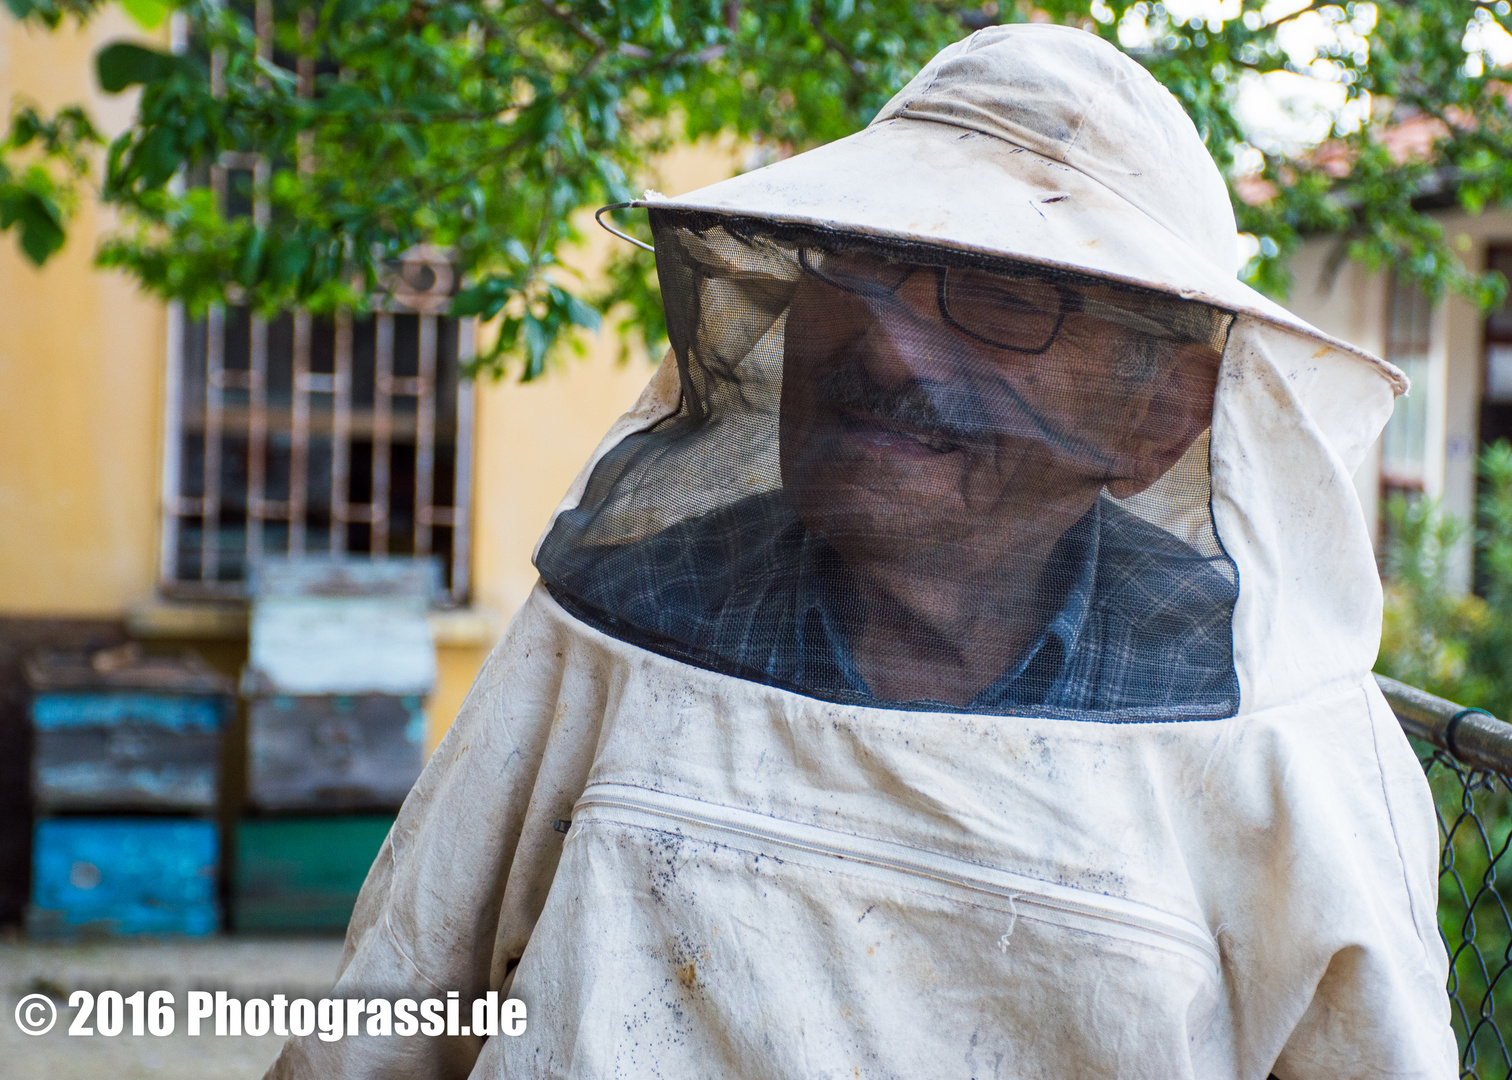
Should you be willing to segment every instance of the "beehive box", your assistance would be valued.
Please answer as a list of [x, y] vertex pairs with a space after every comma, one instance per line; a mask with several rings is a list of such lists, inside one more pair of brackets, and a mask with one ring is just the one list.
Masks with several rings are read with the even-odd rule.
[[249, 655], [241, 689], [247, 697], [287, 695], [365, 695], [422, 696], [431, 690], [436, 678], [435, 645], [428, 617], [430, 602], [440, 591], [439, 564], [435, 560], [304, 558], [264, 558], [253, 571]]
[[237, 932], [343, 932], [350, 918], [358, 892], [393, 823], [393, 814], [300, 818], [243, 819], [237, 826], [230, 923]]
[[425, 719], [420, 696], [361, 695], [261, 696], [248, 703], [248, 798], [252, 805], [265, 810], [395, 808], [400, 805], [423, 768]]
[[248, 801], [254, 808], [270, 811], [397, 808], [420, 773], [424, 757], [423, 697], [435, 683], [435, 648], [428, 618], [429, 602], [439, 589], [439, 567], [431, 560], [363, 560], [307, 557], [263, 560], [254, 571], [250, 653], [241, 688], [248, 701]]
[[26, 665], [34, 740], [32, 767], [33, 798], [39, 812], [142, 809], [205, 811], [215, 808], [219, 787], [220, 738], [230, 716], [233, 684], [192, 654], [150, 658], [132, 646], [92, 655], [50, 654], [33, 657]]
[[32, 895], [26, 918], [29, 934], [40, 939], [151, 934], [202, 936], [215, 933], [220, 923], [217, 904], [218, 830], [212, 821], [175, 818], [79, 818], [39, 820], [34, 830]]

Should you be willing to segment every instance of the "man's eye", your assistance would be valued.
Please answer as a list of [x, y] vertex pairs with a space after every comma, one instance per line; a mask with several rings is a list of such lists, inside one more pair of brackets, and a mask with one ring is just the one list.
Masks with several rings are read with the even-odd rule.
[[1020, 282], [952, 272], [948, 274], [942, 296], [945, 317], [958, 329], [986, 343], [1013, 350], [1032, 352], [1048, 347], [1055, 335], [1060, 322], [1061, 296], [1053, 287], [1035, 282]]
[[960, 296], [963, 302], [989, 308], [1000, 309], [1006, 313], [1038, 313], [1057, 309], [1053, 300], [1042, 295], [1003, 289], [991, 290], [969, 291]]

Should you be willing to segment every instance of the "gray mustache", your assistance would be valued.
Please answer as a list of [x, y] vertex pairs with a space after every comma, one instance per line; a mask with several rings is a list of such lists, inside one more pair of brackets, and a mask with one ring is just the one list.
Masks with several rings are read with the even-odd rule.
[[816, 389], [821, 400], [840, 411], [896, 422], [932, 438], [952, 443], [975, 443], [991, 439], [997, 432], [976, 394], [932, 383], [912, 380], [890, 388], [879, 385], [861, 364], [841, 363], [828, 368], [816, 381]]

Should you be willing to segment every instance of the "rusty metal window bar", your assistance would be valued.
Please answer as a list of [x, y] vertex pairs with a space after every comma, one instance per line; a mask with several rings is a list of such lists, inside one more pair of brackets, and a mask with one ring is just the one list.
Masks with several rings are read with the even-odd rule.
[[[446, 316], [456, 274], [442, 251], [422, 246], [402, 259], [374, 315], [319, 318], [298, 310], [269, 319], [234, 302], [212, 308], [202, 320], [187, 320], [178, 306], [171, 309], [160, 576], [164, 593], [189, 597], [240, 597], [249, 569], [261, 556], [310, 554], [435, 557], [441, 561], [447, 599], [465, 604], [469, 589], [472, 386], [459, 375], [473, 352], [474, 322]], [[257, 153], [226, 153], [196, 181], [210, 186], [224, 212], [268, 224], [270, 165]], [[259, 56], [274, 63], [272, 0], [256, 0], [252, 6]], [[315, 60], [302, 56], [293, 61], [301, 94], [314, 93]], [[224, 56], [211, 55], [212, 88], [220, 83]], [[301, 29], [312, 26], [313, 12], [301, 14]]]
[[1407, 734], [1414, 739], [1434, 797], [1441, 838], [1439, 926], [1450, 959], [1449, 992], [1452, 1021], [1461, 1054], [1459, 1076], [1479, 1080], [1504, 1080], [1512, 1075], [1512, 901], [1512, 860], [1507, 860], [1512, 834], [1512, 725], [1378, 675], [1383, 691]]

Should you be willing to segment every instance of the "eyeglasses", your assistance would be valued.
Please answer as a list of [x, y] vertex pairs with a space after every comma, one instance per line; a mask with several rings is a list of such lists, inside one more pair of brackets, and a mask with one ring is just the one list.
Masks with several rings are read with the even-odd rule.
[[1056, 341], [1067, 313], [1080, 312], [1156, 337], [1170, 338], [1170, 331], [1157, 320], [1119, 306], [1099, 301], [1069, 288], [1037, 279], [969, 269], [901, 263], [870, 254], [799, 248], [798, 259], [805, 271], [835, 288], [873, 300], [890, 300], [911, 276], [926, 269], [936, 276], [936, 298], [942, 320], [962, 334], [993, 347], [1031, 355], [1043, 353]]

